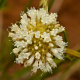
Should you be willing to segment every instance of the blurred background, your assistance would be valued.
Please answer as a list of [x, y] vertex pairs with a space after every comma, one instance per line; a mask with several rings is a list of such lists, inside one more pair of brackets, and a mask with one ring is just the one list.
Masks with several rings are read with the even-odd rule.
[[[78, 58], [70, 57], [70, 59], [67, 58], [63, 61], [56, 61], [59, 67], [53, 70], [53, 74], [48, 73], [42, 74], [41, 71], [38, 71], [35, 75], [34, 73], [31, 77], [31, 73], [32, 74], [30, 70], [31, 70], [31, 67], [26, 68], [22, 67], [19, 65], [14, 63], [15, 57], [15, 55], [13, 54], [9, 54], [12, 52], [12, 48], [13, 48], [12, 42], [10, 38], [8, 38], [8, 30], [11, 25], [11, 23], [15, 23], [19, 20], [21, 11], [25, 11], [28, 9], [26, 8], [35, 7], [37, 10], [39, 7], [40, 0], [0, 0], [0, 80], [80, 80], [80, 60]], [[49, 5], [49, 13], [54, 12], [52, 13], [56, 12], [58, 15], [58, 20], [60, 24], [64, 26], [66, 30], [68, 35], [69, 47], [69, 48], [80, 51], [80, 50], [78, 50], [80, 47], [80, 0], [50, 0], [48, 1]]]

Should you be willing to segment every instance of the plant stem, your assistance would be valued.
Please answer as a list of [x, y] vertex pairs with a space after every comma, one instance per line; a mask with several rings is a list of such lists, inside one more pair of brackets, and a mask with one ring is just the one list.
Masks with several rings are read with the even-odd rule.
[[42, 6], [46, 11], [48, 14], [48, 0], [41, 0], [40, 5], [41, 6], [42, 4]]
[[75, 57], [80, 58], [80, 53], [74, 50], [67, 48], [66, 49], [66, 53], [70, 55]]

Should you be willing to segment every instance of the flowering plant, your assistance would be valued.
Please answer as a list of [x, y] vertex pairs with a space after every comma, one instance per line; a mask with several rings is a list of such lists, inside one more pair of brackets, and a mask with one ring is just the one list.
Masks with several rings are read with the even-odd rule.
[[37, 10], [34, 8], [32, 8], [25, 13], [23, 13], [21, 14], [21, 18], [19, 24], [20, 25], [14, 24], [12, 24], [11, 31], [10, 33], [9, 31], [9, 37], [11, 37], [14, 42], [15, 49], [14, 47], [13, 52], [16, 56], [17, 55], [16, 61], [15, 62], [19, 64], [23, 64], [25, 66], [23, 67], [31, 66], [32, 64], [33, 68], [32, 71], [35, 72], [39, 69], [44, 72], [52, 72], [52, 68], [58, 67], [57, 66], [54, 60], [54, 57], [56, 57], [56, 59], [62, 59], [63, 61], [64, 56], [64, 52], [68, 52], [69, 54], [68, 48], [66, 51], [67, 42], [64, 42], [62, 38], [63, 37], [59, 35], [59, 33], [64, 31], [65, 29], [64, 27], [59, 24], [59, 22], [57, 22], [57, 16], [59, 16], [55, 13], [53, 13], [49, 14], [47, 10], [48, 8], [47, 4], [48, 3], [44, 4], [44, 0], [42, 0], [41, 4], [43, 4], [43, 8], [41, 8], [38, 10]]
[[[13, 53], [14, 53], [19, 57], [17, 57], [15, 62], [19, 64], [24, 64], [24, 67], [31, 66], [29, 65], [33, 64], [33, 70], [31, 71], [35, 72], [38, 70], [36, 69], [40, 69], [44, 72], [48, 72], [46, 71], [50, 72], [52, 71], [51, 67], [55, 68], [57, 66], [53, 59], [53, 56], [57, 57], [59, 59], [63, 59], [63, 54], [65, 50], [66, 43], [62, 41], [62, 36], [57, 35], [64, 30], [65, 30], [63, 26], [59, 26], [61, 25], [56, 21], [57, 15], [56, 13], [52, 13], [49, 15], [44, 8], [40, 8], [39, 10], [34, 9], [36, 8], [31, 8], [31, 10], [28, 10], [27, 13], [21, 14], [21, 18], [19, 27], [17, 24], [12, 25], [11, 30], [11, 32], [9, 32], [9, 36], [13, 38], [12, 39], [14, 42], [14, 46], [18, 47], [13, 49]], [[28, 17], [29, 15], [29, 19]]]

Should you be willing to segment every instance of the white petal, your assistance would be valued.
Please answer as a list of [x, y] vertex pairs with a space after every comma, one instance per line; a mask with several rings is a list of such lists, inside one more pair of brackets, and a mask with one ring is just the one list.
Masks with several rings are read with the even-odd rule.
[[59, 59], [63, 59], [62, 54], [58, 53], [57, 49], [51, 49], [51, 51], [52, 51], [54, 56], [55, 56]]
[[29, 57], [31, 54], [31, 52], [27, 52], [29, 53], [24, 53], [24, 57], [25, 59], [29, 59]]
[[56, 40], [62, 41], [62, 36], [61, 36], [58, 35], [53, 38]]
[[29, 25], [28, 24], [29, 20], [30, 21], [29, 17], [28, 19], [26, 14], [27, 13], [23, 14], [24, 15], [20, 17], [23, 18], [21, 20], [21, 24]]
[[51, 53], [48, 52], [46, 55], [48, 57], [52, 57]]
[[12, 24], [11, 31], [15, 31], [19, 30], [19, 28], [17, 24], [14, 24], [13, 26]]
[[39, 67], [41, 70], [42, 72], [45, 68], [45, 67], [41, 60], [39, 60]]
[[46, 57], [47, 61], [50, 63], [53, 68], [57, 67], [56, 63], [54, 62], [52, 58]]
[[50, 31], [50, 34], [54, 36], [56, 36], [57, 32], [58, 34], [58, 29], [52, 29], [54, 30]]
[[11, 32], [9, 32], [9, 37], [14, 37], [15, 34]]
[[49, 43], [49, 46], [51, 47], [55, 46], [51, 43]]
[[27, 42], [21, 41], [16, 41], [15, 44], [15, 46], [20, 47], [25, 47], [27, 44]]
[[33, 70], [32, 71], [36, 73], [38, 68], [38, 61], [36, 60], [33, 65]]
[[46, 13], [46, 12], [47, 11], [42, 8], [39, 9], [41, 10], [37, 10], [37, 19], [39, 20], [42, 16], [43, 15], [47, 14]]
[[28, 67], [29, 66], [33, 63], [34, 59], [34, 56], [32, 56], [27, 62]]
[[57, 32], [61, 32], [65, 30], [65, 27], [61, 26], [60, 28], [59, 26], [59, 31]]
[[22, 50], [23, 53], [27, 52], [29, 50], [25, 48], [25, 49]]
[[51, 66], [50, 66], [48, 62], [46, 62], [46, 69], [48, 72], [52, 72]]
[[21, 49], [21, 47], [17, 48], [15, 48], [13, 49], [13, 53], [18, 53]]
[[40, 55], [41, 56], [39, 52], [38, 51], [35, 55], [36, 59], [40, 59]]
[[29, 31], [29, 35], [32, 39], [33, 38], [34, 32], [33, 31]]
[[22, 31], [27, 31], [27, 25], [23, 24], [22, 25], [21, 23], [20, 28]]
[[30, 24], [31, 23], [35, 28], [36, 26], [36, 21], [35, 20], [31, 20]]
[[60, 47], [65, 47], [66, 43], [62, 41], [58, 40], [55, 41], [56, 45], [58, 45]]
[[47, 24], [48, 22], [48, 20], [49, 14], [46, 14], [41, 16], [41, 21], [43, 24]]
[[44, 42], [48, 42], [52, 40], [51, 39], [50, 37], [45, 37], [44, 40]]
[[20, 64], [21, 62], [23, 65], [23, 58], [22, 57], [18, 57], [17, 59], [16, 57], [16, 63]]
[[30, 16], [32, 20], [33, 18], [35, 21], [36, 17], [36, 9], [34, 8], [30, 9], [32, 10], [28, 10], [27, 14], [28, 12], [28, 16]]
[[35, 38], [40, 38], [40, 33], [41, 32], [37, 31], [35, 33]]
[[38, 46], [35, 46], [35, 50], [39, 49], [38, 48]]
[[31, 40], [32, 38], [32, 37], [28, 35], [24, 38], [27, 40]]

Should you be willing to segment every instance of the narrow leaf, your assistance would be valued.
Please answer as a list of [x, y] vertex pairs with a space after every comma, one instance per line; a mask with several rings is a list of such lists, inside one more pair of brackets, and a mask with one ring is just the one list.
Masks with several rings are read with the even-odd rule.
[[66, 49], [66, 53], [75, 57], [80, 58], [80, 52], [78, 52], [74, 50], [67, 48]]
[[0, 0], [0, 9], [4, 6], [7, 0]]
[[49, 12], [55, 0], [51, 0], [48, 6], [48, 10]]
[[31, 5], [33, 0], [29, 0], [29, 1], [26, 5], [23, 11], [26, 12], [27, 12], [27, 7], [28, 9]]

